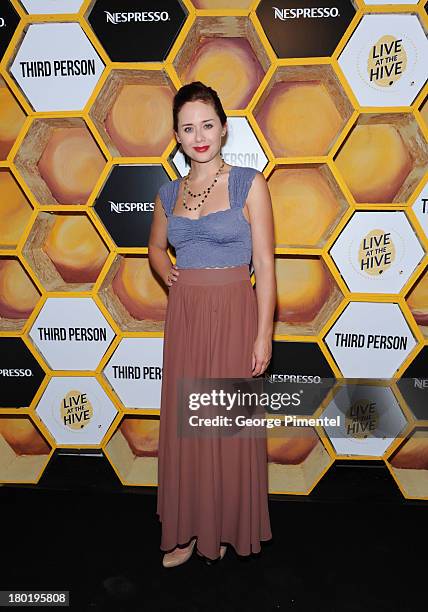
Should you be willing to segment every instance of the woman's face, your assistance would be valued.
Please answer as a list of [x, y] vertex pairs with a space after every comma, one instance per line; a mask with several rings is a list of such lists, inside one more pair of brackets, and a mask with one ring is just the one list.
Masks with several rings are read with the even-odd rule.
[[227, 131], [227, 125], [222, 126], [219, 118], [214, 108], [211, 104], [198, 100], [187, 102], [183, 105], [178, 114], [178, 132], [176, 132], [177, 141], [182, 145], [183, 152], [187, 154], [192, 160], [199, 162], [205, 162], [214, 158], [219, 152], [222, 144], [221, 140]]

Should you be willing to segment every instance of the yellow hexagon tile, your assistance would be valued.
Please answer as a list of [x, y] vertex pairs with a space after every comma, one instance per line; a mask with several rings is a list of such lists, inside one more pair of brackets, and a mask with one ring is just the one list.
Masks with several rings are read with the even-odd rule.
[[21, 144], [14, 159], [15, 166], [33, 193], [39, 204], [44, 205], [79, 205], [86, 204], [106, 164], [106, 159], [83, 120], [78, 118], [57, 118], [55, 119], [35, 119], [32, 123]]

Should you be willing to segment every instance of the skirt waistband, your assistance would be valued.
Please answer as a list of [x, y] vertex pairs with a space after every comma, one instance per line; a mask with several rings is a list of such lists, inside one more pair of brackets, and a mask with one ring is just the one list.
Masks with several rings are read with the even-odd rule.
[[179, 273], [178, 278], [173, 284], [206, 285], [224, 284], [239, 281], [246, 280], [250, 281], [250, 277], [249, 266], [245, 264], [244, 265], [225, 268], [178, 268]]

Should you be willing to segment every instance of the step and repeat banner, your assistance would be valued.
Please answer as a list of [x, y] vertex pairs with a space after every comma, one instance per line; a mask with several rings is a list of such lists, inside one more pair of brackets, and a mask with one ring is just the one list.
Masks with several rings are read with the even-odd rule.
[[[290, 407], [290, 414], [315, 418], [313, 427], [293, 424], [268, 430], [270, 493], [309, 494], [337, 458], [383, 460], [404, 497], [428, 499], [428, 85], [427, 2], [344, 0], [2, 0], [0, 12], [0, 483], [38, 483], [54, 452], [104, 454], [123, 485], [156, 486], [163, 337], [168, 292], [149, 267], [147, 248], [155, 197], [162, 183], [189, 172], [172, 136], [172, 98], [181, 85], [199, 79], [218, 91], [228, 115], [228, 134], [222, 154], [228, 164], [254, 167], [264, 173], [271, 191], [275, 224], [275, 260], [278, 290], [272, 361], [264, 379], [301, 400]], [[320, 425], [316, 418], [342, 416], [340, 429]]]

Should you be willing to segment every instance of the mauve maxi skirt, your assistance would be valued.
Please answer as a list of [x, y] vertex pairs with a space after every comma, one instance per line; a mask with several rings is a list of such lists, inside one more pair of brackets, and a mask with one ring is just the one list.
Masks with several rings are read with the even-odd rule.
[[178, 278], [169, 289], [164, 335], [163, 366], [160, 419], [157, 513], [162, 524], [161, 550], [170, 551], [178, 545], [187, 545], [193, 537], [197, 537], [197, 549], [210, 560], [218, 557], [220, 544], [231, 544], [240, 556], [260, 552], [260, 542], [272, 538], [268, 506], [267, 455], [266, 436], [246, 437], [223, 436], [219, 437], [184, 437], [177, 434], [177, 383], [182, 378], [251, 378], [251, 361], [254, 341], [257, 334], [257, 298], [251, 283], [248, 265], [221, 269], [209, 268], [180, 269]]

